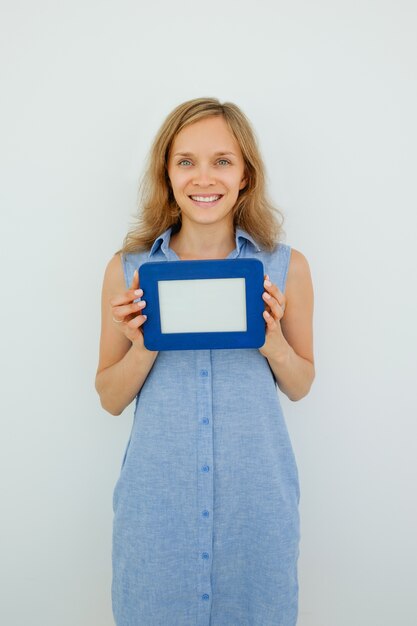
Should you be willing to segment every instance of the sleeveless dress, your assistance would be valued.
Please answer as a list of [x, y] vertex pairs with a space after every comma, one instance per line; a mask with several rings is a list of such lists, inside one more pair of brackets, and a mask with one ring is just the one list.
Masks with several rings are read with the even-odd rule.
[[[257, 349], [160, 351], [136, 399], [132, 428], [113, 495], [112, 594], [113, 612], [117, 626], [296, 626], [298, 601], [297, 565], [299, 550], [299, 494], [298, 473], [273, 374], [266, 358]], [[246, 231], [236, 228], [236, 247], [227, 258], [257, 258], [263, 262], [265, 272], [284, 293], [291, 249], [288, 245], [279, 242], [273, 252], [264, 252]], [[147, 261], [179, 261], [169, 244], [171, 233], [170, 228], [156, 239], [150, 252], [122, 255], [126, 286], [130, 288], [134, 270]]]

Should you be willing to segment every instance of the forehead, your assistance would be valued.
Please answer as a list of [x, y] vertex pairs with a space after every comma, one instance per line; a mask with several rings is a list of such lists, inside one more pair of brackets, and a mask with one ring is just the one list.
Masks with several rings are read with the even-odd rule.
[[192, 152], [197, 150], [212, 151], [231, 151], [238, 155], [241, 154], [239, 144], [229, 128], [225, 119], [221, 116], [210, 116], [184, 127], [174, 138], [171, 149], [172, 154], [178, 151], [187, 152]]

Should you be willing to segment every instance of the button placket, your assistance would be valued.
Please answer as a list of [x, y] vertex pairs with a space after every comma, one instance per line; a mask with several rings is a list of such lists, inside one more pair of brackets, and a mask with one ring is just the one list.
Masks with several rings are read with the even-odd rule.
[[212, 377], [211, 354], [209, 350], [196, 351], [196, 381], [198, 414], [196, 418], [198, 422], [197, 427], [197, 478], [198, 508], [199, 513], [198, 522], [198, 600], [199, 604], [197, 626], [209, 626], [211, 609], [211, 573], [213, 534], [213, 517], [211, 513], [213, 509], [213, 455], [212, 406]]

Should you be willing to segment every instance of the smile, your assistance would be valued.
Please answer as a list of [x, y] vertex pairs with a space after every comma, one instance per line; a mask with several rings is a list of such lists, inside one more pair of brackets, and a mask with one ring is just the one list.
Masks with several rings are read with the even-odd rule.
[[192, 195], [194, 196], [189, 196], [192, 201], [196, 204], [200, 206], [202, 205], [207, 206], [213, 206], [224, 196], [220, 195], [212, 195], [208, 196]]

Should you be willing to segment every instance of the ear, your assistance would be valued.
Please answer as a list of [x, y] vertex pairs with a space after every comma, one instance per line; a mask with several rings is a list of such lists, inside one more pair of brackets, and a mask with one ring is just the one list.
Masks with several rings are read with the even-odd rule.
[[245, 175], [241, 180], [239, 187], [239, 190], [242, 190], [247, 184], [247, 179]]

